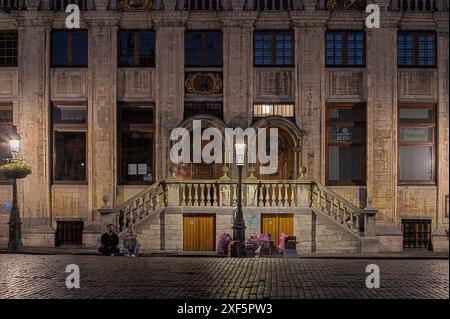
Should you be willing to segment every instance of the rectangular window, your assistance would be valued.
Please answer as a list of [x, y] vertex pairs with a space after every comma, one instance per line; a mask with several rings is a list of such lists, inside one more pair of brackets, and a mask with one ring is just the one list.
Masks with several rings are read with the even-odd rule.
[[326, 67], [361, 67], [365, 66], [365, 33], [360, 31], [327, 31], [326, 36]]
[[363, 106], [359, 105], [341, 105], [337, 106], [327, 106], [327, 125], [326, 130], [327, 144], [326, 153], [327, 165], [327, 185], [365, 185], [365, 114]]
[[271, 116], [279, 116], [294, 119], [294, 104], [254, 104], [253, 113], [253, 115], [255, 119], [260, 118]]
[[16, 67], [18, 63], [18, 32], [0, 32], [0, 67]]
[[399, 67], [436, 67], [436, 36], [434, 32], [419, 31], [421, 32], [399, 32], [397, 40], [398, 62]]
[[154, 182], [154, 173], [153, 169], [154, 155], [154, 109], [152, 105], [130, 104], [119, 104], [119, 111], [119, 179], [121, 184], [149, 184]]
[[186, 67], [222, 67], [222, 33], [218, 31], [187, 31], [185, 34], [185, 61]]
[[53, 179], [54, 183], [83, 183], [87, 181], [86, 173], [87, 169], [86, 161], [87, 157], [87, 106], [80, 104], [63, 104], [55, 103], [52, 108], [53, 142]]
[[155, 32], [151, 31], [139, 31], [123, 30], [119, 32], [118, 49], [118, 59], [119, 67], [128, 67], [132, 66], [143, 67], [155, 67]]
[[186, 102], [185, 105], [184, 114], [184, 118], [186, 119], [192, 116], [197, 115], [210, 115], [223, 119], [223, 106], [221, 102]]
[[399, 184], [435, 184], [435, 136], [436, 124], [435, 111], [433, 106], [401, 106], [399, 109]]
[[[9, 143], [9, 133], [12, 132], [13, 124], [13, 110], [11, 105], [0, 105], [0, 165], [6, 164], [6, 161], [12, 157], [11, 151]], [[0, 183], [8, 181], [0, 173]]]
[[88, 67], [88, 31], [52, 31], [51, 36], [51, 67]]
[[256, 31], [254, 37], [254, 66], [292, 66], [294, 62], [293, 58], [294, 54], [293, 32], [289, 31]]

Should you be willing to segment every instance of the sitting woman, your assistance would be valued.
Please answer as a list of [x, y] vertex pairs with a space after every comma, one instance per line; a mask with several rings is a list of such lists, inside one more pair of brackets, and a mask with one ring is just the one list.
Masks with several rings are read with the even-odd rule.
[[131, 224], [128, 228], [127, 233], [124, 235], [123, 240], [124, 251], [124, 255], [128, 256], [135, 257], [136, 255], [139, 251], [139, 247], [140, 247], [139, 243], [137, 240], [137, 235], [132, 225]]

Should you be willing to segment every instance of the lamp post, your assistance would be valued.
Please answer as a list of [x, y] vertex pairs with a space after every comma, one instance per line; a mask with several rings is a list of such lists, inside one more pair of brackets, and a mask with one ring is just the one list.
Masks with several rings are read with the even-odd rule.
[[237, 248], [237, 256], [241, 258], [244, 254], [245, 232], [245, 227], [246, 229], [242, 208], [242, 172], [243, 166], [245, 162], [245, 151], [246, 145], [242, 142], [238, 142], [235, 144], [236, 156], [236, 163], [238, 170], [238, 176], [237, 199], [237, 207], [235, 216], [234, 220], [233, 231], [233, 240], [239, 241], [239, 244]]
[[[18, 250], [22, 247], [21, 234], [21, 228], [22, 224], [18, 207], [17, 200], [17, 185], [16, 178], [13, 178], [13, 201], [10, 214], [9, 227], [9, 235], [8, 250]], [[20, 143], [21, 137], [17, 131], [17, 127], [13, 126], [12, 132], [10, 136], [9, 144], [11, 149], [12, 157], [11, 162], [17, 159], [20, 147]]]

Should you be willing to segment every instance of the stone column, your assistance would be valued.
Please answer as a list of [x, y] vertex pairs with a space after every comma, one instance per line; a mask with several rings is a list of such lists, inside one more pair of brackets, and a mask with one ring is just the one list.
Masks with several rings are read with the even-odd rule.
[[324, 181], [324, 164], [321, 147], [322, 143], [323, 126], [325, 110], [325, 59], [323, 58], [325, 53], [325, 20], [328, 14], [327, 12], [316, 13], [314, 16], [306, 14], [302, 16], [300, 12], [296, 12], [292, 14], [298, 15], [298, 20], [294, 17], [295, 40], [296, 76], [298, 80], [297, 95], [296, 123], [301, 129], [306, 131], [303, 141], [301, 156], [303, 165], [307, 168], [307, 177], [317, 181]]
[[396, 135], [397, 127], [397, 57], [396, 53], [397, 33], [397, 12], [382, 11], [381, 28], [377, 29], [370, 29], [366, 30], [367, 76], [368, 95], [367, 103], [367, 196], [373, 198], [373, 204], [380, 211], [376, 219], [382, 224], [390, 224], [395, 223], [396, 213], [397, 157], [396, 153], [397, 145]]
[[449, 90], [448, 92], [449, 80], [448, 74], [449, 66], [449, 37], [448, 12], [440, 12], [434, 14], [437, 26], [437, 41], [438, 49], [437, 53], [438, 79], [438, 98], [437, 115], [438, 123], [437, 166], [438, 170], [437, 174], [438, 188], [438, 217], [436, 223], [436, 228], [449, 228], [449, 222], [448, 217], [445, 217], [445, 195], [449, 195]]
[[23, 13], [17, 18], [19, 39], [18, 71], [19, 91], [18, 107], [13, 112], [22, 138], [21, 143], [20, 155], [32, 165], [33, 174], [18, 182], [19, 192], [19, 203], [21, 215], [24, 223], [23, 232], [24, 245], [44, 245], [53, 246], [53, 232], [50, 227], [51, 223], [49, 167], [49, 142], [48, 137], [49, 127], [48, 116], [49, 112], [48, 93], [49, 42], [48, 31], [50, 27], [51, 19], [42, 12], [31, 11]]
[[85, 12], [85, 17], [89, 32], [89, 39], [88, 120], [88, 168], [89, 197], [88, 204], [89, 210], [92, 214], [87, 223], [89, 225], [100, 225], [100, 216], [97, 211], [103, 204], [102, 196], [107, 195], [113, 207], [115, 206], [116, 194], [116, 116], [117, 111], [116, 98], [117, 52], [116, 45], [117, 41], [118, 17], [114, 12], [108, 13], [104, 12]]
[[244, 129], [250, 125], [253, 116], [252, 99], [253, 45], [252, 24], [256, 16], [254, 12], [240, 12], [239, 19], [229, 20], [224, 20], [223, 35], [223, 77], [224, 89], [223, 96], [224, 120], [226, 124], [235, 127], [241, 127]]
[[448, 12], [436, 12], [434, 16], [437, 26], [437, 41], [438, 49], [437, 53], [438, 79], [438, 98], [437, 115], [438, 123], [437, 166], [438, 170], [437, 175], [438, 186], [437, 205], [438, 210], [435, 227], [432, 233], [432, 242], [434, 251], [444, 251], [448, 252], [449, 248], [448, 230], [449, 226], [449, 218], [445, 216], [445, 209], [449, 209], [446, 205], [445, 200], [445, 196], [449, 194], [449, 93], [448, 89], [449, 81], [448, 73], [449, 63], [449, 37]]
[[173, 11], [169, 13], [180, 20], [164, 20], [156, 21], [156, 70], [157, 78], [155, 123], [157, 127], [155, 152], [156, 160], [156, 179], [163, 179], [167, 177], [169, 173], [170, 157], [170, 133], [172, 129], [177, 127], [179, 123], [183, 120], [184, 98], [184, 32], [185, 28], [183, 22], [184, 12], [177, 12]]

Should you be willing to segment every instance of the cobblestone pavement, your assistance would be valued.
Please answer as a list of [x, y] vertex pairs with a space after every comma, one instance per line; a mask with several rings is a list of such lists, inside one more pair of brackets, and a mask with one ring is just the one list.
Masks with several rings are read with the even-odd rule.
[[[143, 257], [139, 258], [61, 255], [16, 255], [0, 254], [0, 298], [190, 298], [449, 298], [449, 260], [363, 260], [258, 258], [250, 259], [169, 257]], [[377, 289], [368, 289], [365, 285], [366, 276], [365, 269], [368, 264], [377, 264], [380, 268], [381, 287]], [[80, 268], [80, 289], [67, 289], [65, 285], [67, 273], [65, 272], [67, 264], [77, 264]]]

